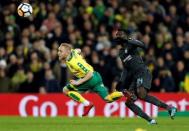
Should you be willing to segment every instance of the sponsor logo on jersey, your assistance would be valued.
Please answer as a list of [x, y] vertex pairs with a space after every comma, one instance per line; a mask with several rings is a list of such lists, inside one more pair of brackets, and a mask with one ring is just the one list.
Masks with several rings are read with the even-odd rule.
[[133, 56], [129, 55], [122, 61], [124, 62], [128, 61], [132, 59], [132, 57]]

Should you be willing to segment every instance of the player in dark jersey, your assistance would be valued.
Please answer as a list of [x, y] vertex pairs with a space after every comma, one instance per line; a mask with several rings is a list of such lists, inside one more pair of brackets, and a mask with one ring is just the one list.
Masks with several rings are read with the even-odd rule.
[[156, 98], [156, 97], [149, 95], [148, 92], [150, 90], [151, 86], [152, 76], [148, 68], [143, 61], [139, 54], [139, 48], [146, 49], [146, 47], [143, 42], [142, 42], [138, 40], [134, 40], [130, 38], [126, 38], [127, 36], [126, 31], [122, 30], [118, 30], [115, 41], [117, 45], [118, 44], [121, 45], [121, 49], [119, 51], [119, 56], [124, 66], [124, 71], [123, 71], [119, 82], [118, 83], [117, 87], [122, 85], [124, 82], [124, 88], [126, 85], [126, 89], [123, 92], [126, 97], [128, 98], [125, 104], [129, 108], [136, 114], [141, 117], [148, 121], [151, 124], [157, 124], [157, 122], [145, 113], [136, 105], [135, 105], [134, 101], [138, 98], [145, 101], [153, 104], [159, 107], [161, 107], [165, 109], [169, 112], [171, 118], [173, 119], [175, 115], [177, 110], [175, 107], [169, 106]]

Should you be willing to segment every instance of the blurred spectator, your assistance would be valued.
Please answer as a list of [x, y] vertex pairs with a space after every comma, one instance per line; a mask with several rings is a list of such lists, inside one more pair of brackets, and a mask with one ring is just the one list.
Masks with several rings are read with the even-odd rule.
[[186, 50], [184, 53], [184, 63], [186, 67], [187, 72], [189, 72], [189, 50]]
[[38, 93], [39, 92], [39, 88], [35, 81], [34, 80], [34, 74], [30, 71], [27, 72], [27, 77], [25, 81], [21, 83], [19, 87], [18, 92], [25, 93]]
[[160, 72], [163, 70], [167, 69], [166, 65], [165, 67], [165, 63], [163, 57], [158, 57], [157, 60], [157, 65], [155, 67], [154, 71], [152, 72], [153, 76], [152, 87], [152, 91], [160, 91], [161, 85], [160, 76]]
[[160, 80], [160, 88], [162, 92], [175, 92], [176, 91], [176, 87], [174, 81], [174, 80], [170, 71], [168, 70], [161, 70], [159, 74]]
[[59, 22], [58, 21], [56, 18], [56, 16], [54, 12], [50, 12], [48, 15], [48, 18], [43, 21], [42, 25], [46, 27], [48, 31], [49, 32], [53, 30]]
[[176, 45], [174, 49], [175, 53], [176, 53], [175, 58], [177, 60], [182, 60], [183, 59], [184, 45], [185, 44], [184, 41], [184, 37], [181, 35], [177, 35], [176, 38]]
[[2, 59], [6, 59], [6, 52], [4, 48], [2, 47], [0, 47], [0, 61]]
[[12, 39], [8, 39], [6, 42], [6, 50], [7, 54], [9, 54], [13, 53], [15, 49], [14, 40]]
[[8, 70], [8, 74], [7, 75], [11, 78], [12, 78], [14, 74], [15, 74], [18, 69], [17, 60], [17, 58], [15, 54], [13, 54], [9, 56], [9, 60], [7, 70]]
[[45, 75], [44, 86], [46, 90], [46, 92], [50, 93], [55, 92], [60, 92], [60, 87], [59, 83], [55, 78], [53, 74], [52, 70], [48, 69], [50, 70], [46, 70], [45, 73]]
[[32, 52], [30, 56], [31, 61], [30, 59], [29, 69], [30, 68], [32, 72], [37, 73], [39, 73], [41, 71], [42, 67], [42, 63], [37, 52]]
[[21, 68], [19, 68], [15, 73], [12, 78], [11, 80], [11, 84], [13, 88], [13, 91], [17, 91], [21, 83], [23, 83], [26, 79], [26, 75], [23, 69]]
[[182, 62], [184, 61], [178, 61], [176, 65], [176, 69], [174, 69], [173, 74], [173, 75], [175, 79], [176, 89], [177, 87], [176, 91], [182, 90], [180, 89], [184, 86], [182, 85], [186, 76], [186, 72], [187, 74], [184, 63]]
[[109, 49], [111, 46], [111, 44], [108, 38], [107, 34], [103, 34], [99, 35], [97, 39], [99, 40], [97, 40], [98, 42], [96, 46], [96, 50], [99, 51], [106, 49]]
[[0, 93], [5, 93], [6, 91], [6, 93], [11, 91], [11, 81], [9, 77], [7, 77], [6, 72], [6, 66], [5, 61], [1, 60], [0, 63]]
[[55, 77], [59, 82], [61, 87], [65, 86], [69, 78], [69, 74], [65, 64], [62, 64], [58, 62], [56, 62], [53, 68], [53, 72], [55, 76]]
[[105, 8], [106, 8], [103, 2], [103, 0], [96, 0], [94, 9], [94, 13], [98, 20], [101, 20], [104, 14]]
[[29, 38], [25, 36], [26, 37], [22, 37], [21, 42], [22, 45], [21, 45], [23, 52], [23, 54], [22, 54], [26, 60], [29, 54], [29, 51], [32, 47], [31, 42], [30, 44]]
[[189, 73], [186, 74], [188, 75], [186, 75], [183, 83], [181, 84], [183, 84], [182, 87], [184, 88], [184, 92], [185, 90], [188, 94], [189, 92]]
[[12, 37], [15, 41], [15, 43], [18, 43], [19, 39], [20, 29], [16, 22], [16, 17], [12, 14], [13, 15], [8, 15], [4, 17], [4, 21], [6, 26], [2, 27], [4, 28], [4, 33], [7, 32], [9, 32]]
[[7, 65], [6, 61], [3, 59], [1, 59], [0, 62], [0, 68], [5, 69], [6, 69]]

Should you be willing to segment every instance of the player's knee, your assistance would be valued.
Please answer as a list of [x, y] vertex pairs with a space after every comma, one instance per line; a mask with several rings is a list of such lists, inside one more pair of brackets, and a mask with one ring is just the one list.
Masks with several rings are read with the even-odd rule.
[[145, 98], [147, 94], [147, 92], [145, 88], [144, 87], [141, 87], [137, 88], [137, 94], [140, 99], [145, 99]]
[[107, 103], [109, 103], [113, 102], [113, 101], [110, 96], [110, 95], [107, 96], [103, 98]]
[[69, 91], [66, 86], [65, 86], [62, 91], [63, 91], [64, 94], [67, 95]]
[[134, 102], [130, 100], [126, 100], [125, 105], [128, 107]]

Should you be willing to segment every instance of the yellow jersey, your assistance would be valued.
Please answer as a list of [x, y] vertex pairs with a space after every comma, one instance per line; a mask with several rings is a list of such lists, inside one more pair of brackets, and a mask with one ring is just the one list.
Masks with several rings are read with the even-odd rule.
[[71, 52], [66, 61], [66, 64], [72, 74], [78, 78], [81, 78], [85, 77], [85, 76], [89, 71], [93, 72], [94, 70], [92, 66], [88, 64], [84, 58], [77, 52], [77, 50], [72, 49]]

